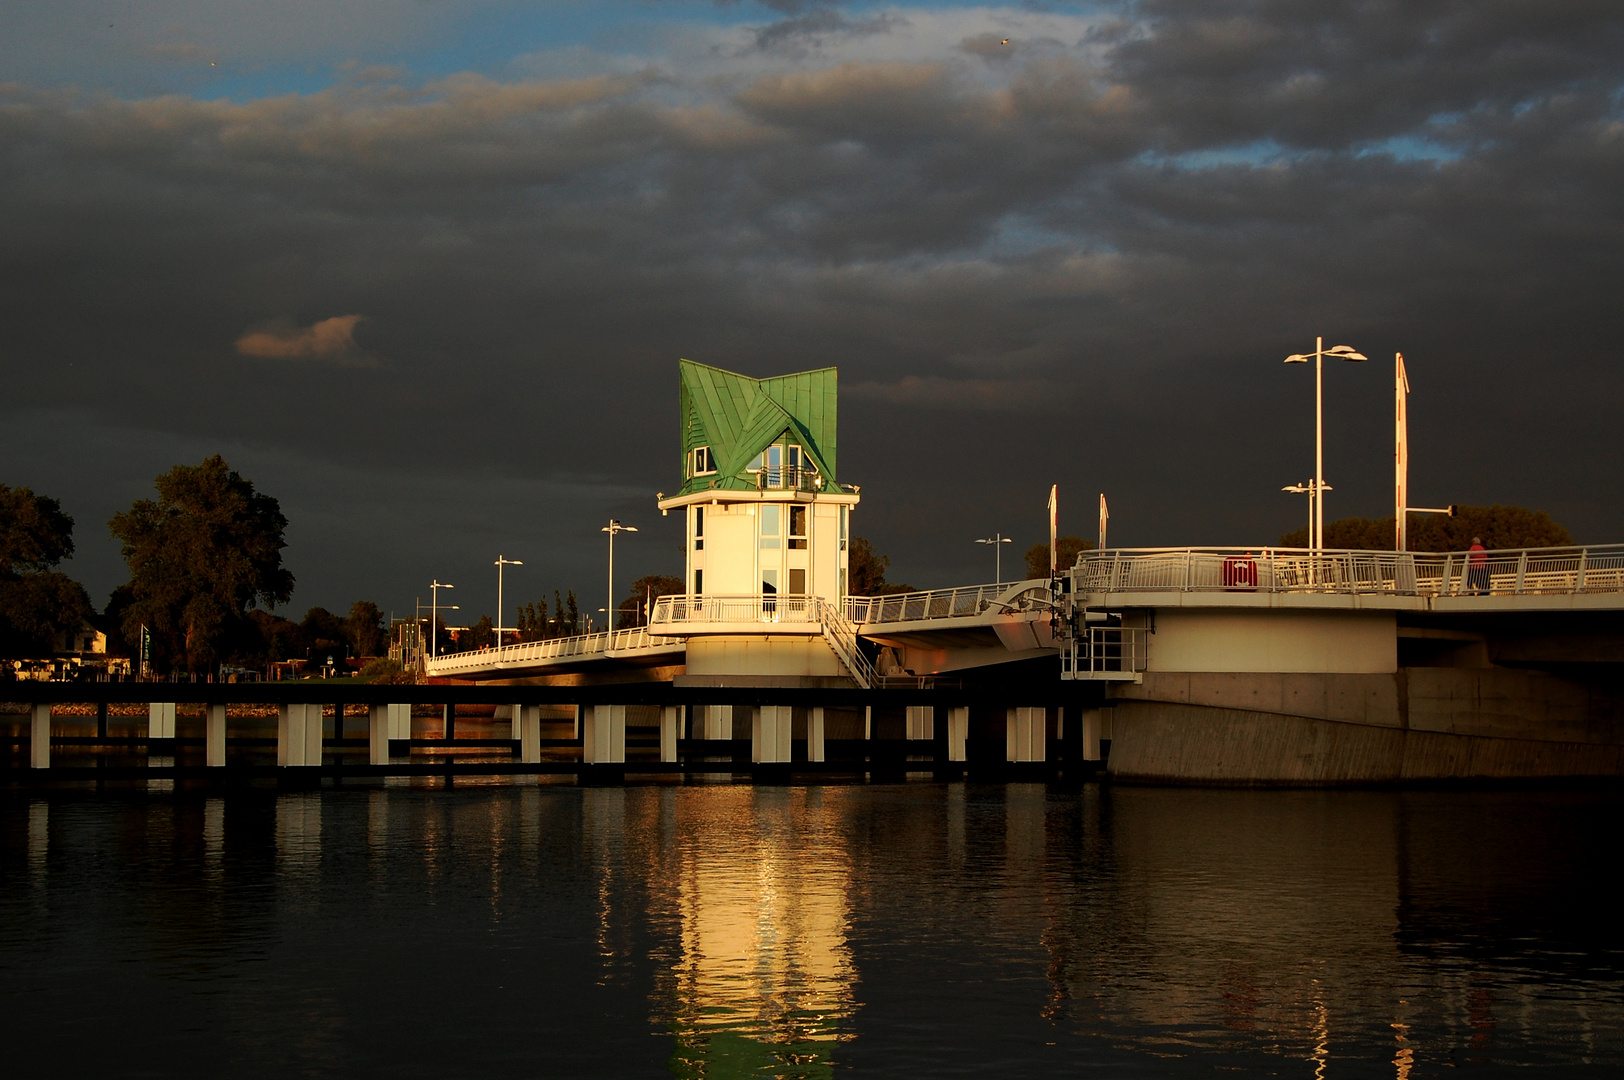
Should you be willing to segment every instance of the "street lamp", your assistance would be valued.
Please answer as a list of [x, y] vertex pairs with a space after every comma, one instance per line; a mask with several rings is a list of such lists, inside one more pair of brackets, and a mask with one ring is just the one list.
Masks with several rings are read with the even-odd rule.
[[1323, 492], [1331, 489], [1325, 483], [1323, 473], [1323, 358], [1330, 356], [1353, 362], [1361, 362], [1368, 359], [1349, 345], [1339, 345], [1327, 350], [1323, 345], [1323, 337], [1316, 337], [1316, 349], [1310, 354], [1292, 354], [1285, 359], [1285, 363], [1306, 363], [1311, 358], [1315, 360], [1316, 374], [1316, 456], [1314, 485], [1310, 492], [1311, 508], [1310, 549], [1317, 553], [1323, 545], [1324, 514], [1323, 509]]
[[495, 629], [498, 649], [502, 646], [502, 635], [504, 628], [500, 625], [503, 620], [503, 570], [506, 565], [523, 566], [522, 560], [507, 560], [500, 553], [495, 563], [498, 569], [498, 606], [497, 625]]
[[619, 532], [635, 532], [640, 531], [635, 527], [624, 525], [615, 519], [611, 518], [608, 525], [599, 530], [609, 534], [608, 561], [608, 607], [607, 616], [609, 632], [613, 633], [614, 625], [614, 537]]
[[[1308, 531], [1310, 548], [1312, 548], [1312, 540], [1314, 533], [1314, 515], [1318, 485], [1316, 481], [1310, 480], [1305, 484], [1299, 484], [1283, 487], [1282, 490], [1286, 492], [1310, 495], [1309, 508], [1309, 520]], [[1324, 485], [1322, 490], [1334, 490], [1330, 485]]]
[[437, 655], [437, 619], [438, 607], [437, 597], [438, 589], [443, 588], [451, 589], [455, 586], [447, 583], [439, 583], [437, 579], [432, 582], [431, 589], [432, 598], [431, 603], [431, 659]]
[[995, 551], [995, 572], [996, 584], [1001, 585], [1001, 545], [1013, 543], [1012, 539], [1002, 537], [1001, 533], [995, 533], [994, 537], [977, 539], [974, 542], [993, 546]]

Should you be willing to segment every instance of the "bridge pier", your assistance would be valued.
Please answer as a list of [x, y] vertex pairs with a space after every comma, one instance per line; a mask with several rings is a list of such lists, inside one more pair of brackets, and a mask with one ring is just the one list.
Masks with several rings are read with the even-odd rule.
[[707, 741], [732, 740], [732, 706], [722, 705], [707, 705], [702, 707], [702, 733], [699, 737]]
[[1042, 762], [1046, 760], [1046, 743], [1047, 709], [1042, 707], [1012, 707], [1006, 710], [1006, 761], [1011, 762]]
[[583, 752], [582, 761], [587, 764], [625, 763], [626, 705], [594, 705], [587, 718], [583, 733]]
[[520, 763], [531, 764], [540, 763], [540, 758], [541, 705], [513, 705], [516, 732], [520, 746]]
[[661, 708], [660, 731], [660, 760], [664, 763], [674, 763], [677, 759], [677, 746], [683, 711], [682, 706], [666, 705]]
[[757, 763], [785, 763], [791, 761], [792, 707], [785, 705], [765, 705], [752, 709], [752, 762]]
[[51, 725], [52, 709], [50, 703], [35, 703], [31, 708], [30, 745], [30, 764], [33, 769], [49, 769], [51, 765]]
[[966, 748], [969, 725], [969, 708], [965, 706], [949, 707], [947, 719], [947, 753], [949, 762], [964, 762], [966, 758]]
[[149, 704], [149, 723], [148, 740], [173, 740], [176, 736], [176, 702], [154, 702]]
[[825, 758], [825, 718], [823, 706], [813, 706], [808, 709], [807, 722], [807, 761], [812, 762], [823, 762]]
[[278, 724], [278, 766], [291, 767], [319, 766], [321, 762], [322, 743], [323, 707], [319, 704], [292, 703], [280, 705]]
[[912, 741], [929, 741], [935, 738], [935, 711], [933, 706], [906, 706], [905, 738]]
[[205, 706], [205, 767], [223, 767], [225, 763], [227, 707], [224, 703], [211, 703]]
[[1086, 761], [1101, 761], [1101, 742], [1104, 710], [1097, 708], [1081, 710], [1081, 733], [1083, 749], [1082, 758]]

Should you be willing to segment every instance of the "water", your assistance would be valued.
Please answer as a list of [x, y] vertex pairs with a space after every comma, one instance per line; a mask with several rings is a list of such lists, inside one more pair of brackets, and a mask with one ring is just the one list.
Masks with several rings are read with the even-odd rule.
[[847, 1070], [886, 1075], [1122, 1075], [1437, 1076], [1446, 1071], [1617, 1075], [1624, 1064], [1624, 942], [1613, 879], [1624, 800], [1618, 793], [1213, 791], [1089, 786], [1083, 789], [917, 784], [783, 788], [733, 786], [360, 788], [301, 793], [8, 793], [0, 803], [0, 1037], [9, 1075], [826, 1077]]

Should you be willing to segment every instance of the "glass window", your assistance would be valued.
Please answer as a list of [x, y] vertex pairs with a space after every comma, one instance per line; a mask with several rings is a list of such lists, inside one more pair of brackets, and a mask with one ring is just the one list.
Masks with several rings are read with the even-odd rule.
[[692, 451], [690, 464], [692, 475], [702, 475], [714, 473], [716, 470], [710, 446], [697, 447]]
[[781, 547], [781, 507], [773, 504], [763, 504], [758, 515], [760, 534], [760, 546], [765, 549], [775, 549]]
[[774, 595], [777, 593], [778, 573], [777, 569], [764, 569], [762, 572], [762, 593], [765, 595]]
[[807, 507], [800, 505], [792, 505], [789, 509], [789, 548], [794, 549], [807, 549], [807, 522], [808, 518]]
[[694, 569], [694, 575], [693, 590], [695, 594], [703, 594], [703, 569]]
[[704, 506], [694, 507], [693, 534], [693, 545], [695, 551], [704, 550]]
[[849, 512], [849, 507], [844, 506], [840, 508], [839, 520], [839, 547], [841, 551], [847, 550], [848, 544]]

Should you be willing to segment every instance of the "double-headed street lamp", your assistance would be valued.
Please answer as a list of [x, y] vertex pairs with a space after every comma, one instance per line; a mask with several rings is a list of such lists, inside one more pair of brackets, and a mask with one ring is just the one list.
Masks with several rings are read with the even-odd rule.
[[1327, 350], [1323, 345], [1323, 337], [1316, 337], [1316, 350], [1307, 354], [1292, 354], [1285, 359], [1285, 363], [1306, 363], [1311, 358], [1315, 361], [1316, 373], [1316, 451], [1315, 474], [1310, 494], [1311, 508], [1310, 549], [1316, 553], [1323, 547], [1324, 514], [1323, 509], [1323, 493], [1330, 489], [1323, 477], [1323, 359], [1328, 356], [1354, 362], [1366, 361], [1366, 357], [1348, 345], [1339, 345]]
[[494, 564], [498, 570], [498, 606], [497, 624], [495, 628], [497, 648], [502, 647], [502, 636], [504, 629], [501, 625], [504, 617], [503, 596], [503, 570], [506, 565], [523, 566], [522, 560], [508, 560], [500, 554]]
[[614, 539], [616, 534], [620, 532], [635, 532], [640, 531], [635, 527], [624, 525], [617, 520], [611, 518], [608, 525], [599, 530], [609, 534], [608, 561], [608, 602], [607, 621], [608, 631], [612, 633], [614, 628], [614, 608], [615, 604], [614, 587]]
[[439, 583], [436, 578], [431, 585], [431, 625], [430, 629], [431, 639], [431, 658], [437, 655], [437, 628], [438, 622], [437, 615], [439, 607], [437, 599], [438, 589], [443, 588], [452, 589], [454, 585], [447, 583]]
[[1013, 543], [1012, 539], [1002, 537], [1001, 533], [995, 533], [994, 537], [976, 539], [974, 542], [993, 546], [995, 551], [995, 572], [996, 584], [1001, 585], [1001, 545]]

